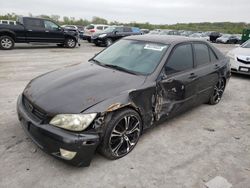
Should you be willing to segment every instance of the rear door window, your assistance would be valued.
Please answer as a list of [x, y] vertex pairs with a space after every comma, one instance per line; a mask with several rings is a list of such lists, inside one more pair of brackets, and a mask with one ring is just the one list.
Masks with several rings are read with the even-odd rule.
[[30, 19], [25, 19], [24, 22], [26, 27], [30, 28], [39, 29], [44, 28], [44, 21], [39, 19], [38, 19], [28, 18]]
[[124, 27], [124, 32], [132, 32], [132, 29], [128, 27]]
[[165, 72], [167, 75], [175, 73], [180, 72], [193, 68], [193, 55], [192, 48], [191, 44], [183, 44], [185, 45], [180, 45], [175, 48], [165, 66]]
[[97, 26], [98, 31], [99, 30], [103, 30], [103, 26]]
[[199, 43], [195, 43], [194, 46], [196, 60], [197, 66], [198, 66], [210, 63], [210, 59], [208, 46], [205, 44]]

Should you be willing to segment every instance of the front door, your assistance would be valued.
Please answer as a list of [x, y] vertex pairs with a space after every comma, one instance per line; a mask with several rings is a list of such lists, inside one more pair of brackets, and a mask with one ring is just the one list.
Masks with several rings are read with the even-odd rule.
[[45, 35], [48, 41], [51, 42], [63, 42], [64, 40], [64, 33], [62, 29], [56, 24], [53, 22], [48, 20], [44, 20], [45, 30]]
[[161, 80], [157, 81], [157, 93], [155, 111], [156, 115], [156, 119], [158, 120], [164, 117], [169, 117], [186, 110], [194, 105], [194, 103], [197, 91], [197, 76], [194, 67], [194, 61], [193, 54], [192, 45], [188, 43], [182, 44], [174, 48], [164, 67], [163, 71], [160, 76]]

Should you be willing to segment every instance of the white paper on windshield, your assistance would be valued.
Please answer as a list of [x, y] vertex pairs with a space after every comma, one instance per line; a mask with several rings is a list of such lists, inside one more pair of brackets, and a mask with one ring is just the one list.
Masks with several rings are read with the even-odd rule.
[[165, 46], [154, 44], [146, 44], [144, 48], [144, 49], [157, 51], [161, 51], [165, 48], [167, 47]]

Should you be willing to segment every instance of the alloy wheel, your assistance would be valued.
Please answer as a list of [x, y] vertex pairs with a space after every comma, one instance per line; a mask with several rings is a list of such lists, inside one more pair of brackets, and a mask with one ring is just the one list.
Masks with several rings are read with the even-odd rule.
[[6, 49], [8, 49], [12, 47], [13, 43], [10, 39], [6, 38], [3, 38], [1, 41], [1, 46]]
[[131, 116], [126, 116], [121, 119], [114, 127], [111, 133], [109, 141], [109, 146], [114, 156], [119, 157], [123, 156], [130, 152], [135, 146], [139, 139], [141, 131], [141, 127], [140, 122], [137, 118], [136, 116], [130, 115]]
[[222, 79], [220, 79], [216, 85], [215, 84], [213, 98], [215, 103], [217, 103], [221, 100], [225, 87], [225, 81]]
[[111, 39], [106, 39], [106, 46], [110, 46], [113, 42]]
[[74, 47], [76, 42], [75, 41], [74, 39], [69, 39], [67, 42], [69, 47], [73, 48]]

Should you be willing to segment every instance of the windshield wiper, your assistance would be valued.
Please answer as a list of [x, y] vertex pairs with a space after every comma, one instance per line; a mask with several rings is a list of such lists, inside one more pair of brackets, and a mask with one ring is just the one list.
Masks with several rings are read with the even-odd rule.
[[88, 61], [92, 61], [99, 65], [104, 66], [104, 64], [94, 58], [93, 58]]
[[106, 67], [108, 67], [118, 70], [128, 73], [132, 74], [137, 75], [136, 73], [127, 69], [116, 65], [108, 64], [102, 64]]
[[116, 65], [106, 64], [103, 63], [99, 61], [94, 58], [90, 59], [90, 61], [92, 61], [97, 64], [101, 66], [106, 67], [112, 68], [118, 70], [132, 74], [136, 75], [138, 74], [134, 72], [124, 68]]

